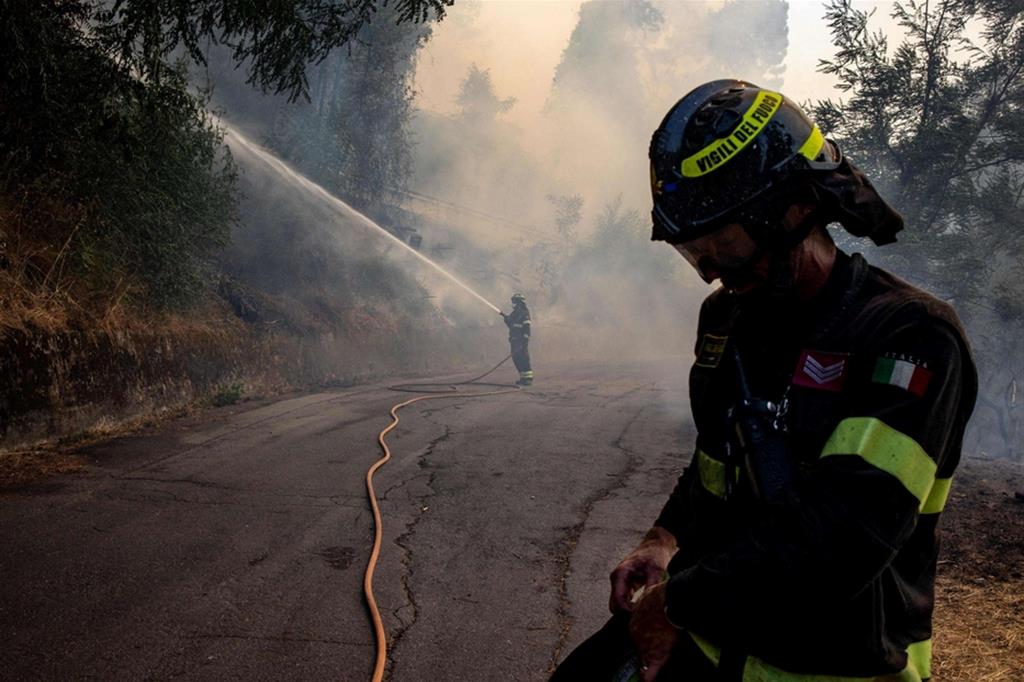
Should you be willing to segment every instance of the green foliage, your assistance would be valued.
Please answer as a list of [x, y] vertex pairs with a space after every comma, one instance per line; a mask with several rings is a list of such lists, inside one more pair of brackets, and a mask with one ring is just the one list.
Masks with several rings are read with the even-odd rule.
[[91, 283], [91, 290], [106, 295], [108, 308], [133, 295], [165, 308], [188, 304], [202, 287], [209, 253], [226, 243], [234, 210], [235, 169], [204, 107], [205, 100], [190, 94], [181, 68], [168, 68], [160, 82], [146, 83], [104, 55], [91, 36], [81, 29], [87, 13], [82, 3], [55, 1], [35, 3], [6, 2], [0, 2], [5, 19], [0, 37], [0, 89], [4, 94], [0, 117], [3, 135], [0, 150], [0, 192], [5, 196], [57, 196], [77, 209], [77, 223], [44, 225], [45, 239], [66, 246], [70, 259]]
[[461, 84], [456, 100], [463, 117], [476, 121], [478, 125], [484, 122], [493, 121], [497, 114], [506, 112], [512, 108], [517, 101], [515, 97], [503, 99], [498, 98], [495, 92], [489, 69], [480, 70], [474, 62]]
[[1024, 331], [1024, 21], [1024, 4], [1019, 0], [908, 0], [896, 3], [893, 15], [906, 37], [892, 49], [883, 33], [870, 30], [870, 13], [853, 9], [850, 0], [832, 0], [827, 13], [837, 51], [834, 59], [820, 63], [823, 71], [833, 75], [846, 95], [842, 102], [817, 102], [812, 112], [826, 133], [836, 137], [846, 152], [863, 168], [908, 220], [899, 244], [881, 250], [876, 259], [914, 277], [954, 303], [967, 324], [977, 356], [982, 382], [971, 448], [1012, 455], [1024, 414], [1014, 396], [1024, 368], [1020, 339]]
[[576, 239], [576, 228], [581, 219], [584, 201], [581, 195], [564, 196], [548, 194], [545, 199], [555, 208], [555, 226], [560, 237], [573, 243]]
[[124, 141], [117, 153], [131, 163], [120, 163], [120, 167], [104, 165], [104, 153], [90, 154], [99, 220], [88, 245], [96, 247], [107, 270], [123, 270], [147, 283], [147, 298], [160, 306], [176, 306], [191, 301], [205, 285], [207, 256], [226, 243], [234, 213], [235, 168], [205, 110], [203, 101], [187, 93], [184, 77], [177, 71], [159, 84], [140, 89], [136, 97], [124, 97], [116, 125]]
[[896, 3], [893, 15], [905, 33], [903, 41], [891, 50], [885, 35], [870, 29], [870, 13], [854, 9], [849, 0], [832, 0], [827, 13], [837, 51], [834, 59], [821, 62], [821, 70], [836, 77], [838, 86], [848, 94], [841, 102], [823, 101], [813, 105], [813, 114], [826, 133], [833, 136], [906, 216], [908, 227], [894, 253], [920, 265], [919, 275], [931, 281], [944, 295], [975, 300], [984, 294], [991, 249], [994, 244], [1019, 255], [1024, 247], [1024, 225], [1021, 221], [1024, 192], [1024, 17], [1019, 0], [949, 0]]
[[249, 65], [249, 82], [264, 89], [287, 94], [292, 101], [308, 95], [307, 64], [322, 62], [335, 48], [350, 44], [383, 8], [390, 8], [397, 23], [424, 22], [433, 17], [440, 19], [455, 0], [282, 0], [270, 3], [254, 3], [249, 0], [165, 0], [159, 3], [148, 0], [80, 0], [79, 4], [88, 6], [97, 40], [126, 67], [138, 73], [146, 80], [159, 81], [166, 71], [164, 64], [167, 57], [181, 45], [197, 63], [204, 63], [204, 51], [210, 45], [222, 44], [230, 48], [235, 63]]
[[221, 386], [211, 399], [212, 404], [219, 407], [224, 406], [237, 404], [243, 397], [244, 391], [242, 384], [236, 383], [234, 384]]
[[[637, 324], [656, 325], [655, 320], [664, 319], [664, 307], [649, 296], [652, 287], [669, 282], [676, 276], [681, 260], [668, 248], [652, 248], [649, 238], [649, 223], [638, 210], [625, 208], [619, 196], [604, 206], [597, 218], [589, 237], [559, 246], [539, 245], [532, 250], [529, 260], [538, 264], [537, 280], [547, 283], [543, 290], [547, 297], [547, 304], [561, 302], [571, 306], [577, 318], [586, 324], [607, 327], [622, 325], [622, 329], [634, 329]], [[544, 272], [545, 264], [552, 264], [550, 271]]]
[[206, 56], [208, 65], [203, 76], [211, 83], [216, 105], [225, 108], [231, 121], [244, 122], [246, 133], [332, 193], [383, 222], [404, 223], [402, 218], [380, 215], [379, 207], [396, 205], [406, 186], [413, 160], [412, 134], [409, 129], [414, 110], [413, 80], [417, 54], [432, 32], [431, 23], [397, 24], [386, 11], [375, 22], [364, 26], [347, 50], [338, 50], [308, 69], [309, 98], [291, 102], [283, 95], [261, 95], [245, 84], [229, 49], [213, 48]]
[[630, 209], [624, 208], [621, 196], [606, 205], [598, 217], [594, 233], [581, 254], [581, 258], [602, 262], [601, 268], [617, 272], [622, 280], [636, 283], [635, 289], [646, 293], [644, 282], [668, 282], [681, 261], [669, 248], [652, 249], [649, 218], [634, 208]]

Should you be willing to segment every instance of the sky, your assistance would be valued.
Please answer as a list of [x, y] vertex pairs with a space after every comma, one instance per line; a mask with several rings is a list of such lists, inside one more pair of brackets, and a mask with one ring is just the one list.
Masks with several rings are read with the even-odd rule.
[[[435, 27], [433, 37], [421, 54], [417, 74], [420, 108], [447, 114], [455, 110], [454, 100], [460, 83], [471, 63], [490, 70], [498, 94], [503, 97], [514, 96], [519, 100], [507, 116], [510, 122], [526, 126], [540, 112], [546, 99], [555, 68], [577, 20], [580, 0], [457, 0], [442, 23]], [[832, 57], [829, 29], [824, 20], [824, 3], [819, 0], [789, 0], [789, 30], [784, 93], [797, 102], [837, 96], [829, 77], [816, 71], [818, 59]], [[891, 4], [888, 0], [853, 0], [855, 9], [876, 10], [872, 24], [889, 32], [893, 26], [889, 16]], [[721, 5], [715, 0], [672, 0], [700, 5]]]

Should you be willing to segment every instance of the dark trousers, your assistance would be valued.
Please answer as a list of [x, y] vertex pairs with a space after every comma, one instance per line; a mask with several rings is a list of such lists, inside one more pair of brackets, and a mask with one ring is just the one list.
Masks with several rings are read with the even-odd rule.
[[531, 371], [531, 366], [528, 348], [529, 338], [510, 338], [511, 352], [513, 362], [517, 370], [522, 373]]
[[[549, 682], [614, 682], [616, 675], [629, 660], [636, 655], [628, 630], [629, 615], [618, 615], [612, 617], [599, 631], [582, 643], [565, 658], [552, 675]], [[658, 675], [657, 682], [721, 682], [718, 671], [685, 632], [681, 632], [677, 645], [670, 660]]]

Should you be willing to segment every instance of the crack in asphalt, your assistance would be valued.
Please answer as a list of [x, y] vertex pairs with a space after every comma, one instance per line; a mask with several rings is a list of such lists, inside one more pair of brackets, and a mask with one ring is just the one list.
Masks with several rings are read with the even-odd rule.
[[[429, 492], [417, 498], [416, 502], [420, 512], [405, 526], [405, 531], [395, 539], [394, 543], [402, 550], [399, 559], [404, 571], [400, 581], [402, 590], [406, 603], [393, 609], [392, 614], [400, 624], [391, 639], [392, 656], [388, 657], [388, 678], [390, 679], [395, 663], [395, 653], [401, 643], [403, 637], [417, 622], [419, 615], [419, 606], [416, 601], [412, 586], [414, 576], [413, 553], [410, 541], [424, 515], [423, 511], [427, 501], [437, 493], [435, 486], [436, 471], [431, 471], [427, 479], [426, 486]], [[444, 433], [429, 442], [427, 446], [417, 458], [417, 466], [422, 470], [427, 470], [428, 460], [438, 446], [447, 441], [454, 432], [449, 425], [444, 424]], [[411, 608], [411, 618], [407, 623], [400, 612], [407, 607]]]
[[[335, 495], [316, 495], [259, 493], [267, 498], [262, 504], [248, 500], [204, 500], [181, 496], [170, 490], [159, 490], [151, 488], [139, 488], [127, 490], [110, 490], [97, 494], [95, 498], [114, 501], [154, 503], [168, 502], [206, 506], [238, 507], [256, 509], [279, 513], [275, 508], [282, 506], [293, 508], [324, 509], [336, 508], [361, 510], [367, 506], [365, 499], [359, 498], [351, 498]], [[256, 492], [243, 489], [228, 489], [240, 492]], [[318, 500], [328, 504], [315, 504]]]
[[322, 399], [309, 402], [279, 413], [271, 414], [247, 423], [243, 423], [189, 446], [182, 450], [169, 453], [125, 470], [120, 476], [125, 476], [139, 470], [144, 469], [172, 458], [200, 450], [211, 444], [262, 424], [288, 416], [305, 409], [312, 407], [318, 408], [309, 416], [317, 416], [335, 403], [341, 403], [364, 394], [379, 391], [380, 387], [370, 387], [364, 390], [328, 395]]
[[636, 394], [642, 392], [649, 392], [650, 386], [639, 386], [621, 393], [611, 396], [599, 393], [599, 387], [588, 391], [586, 395], [591, 398], [600, 401], [597, 405], [593, 406], [599, 409], [606, 409], [611, 407], [616, 403], [631, 397]]
[[186, 484], [204, 488], [220, 490], [242, 492], [246, 491], [245, 489], [237, 488], [209, 481], [205, 481], [191, 478], [167, 478], [132, 476], [115, 476], [112, 480], [123, 481], [140, 481], [164, 483], [179, 484]]
[[270, 641], [283, 642], [337, 644], [361, 647], [372, 647], [373, 643], [365, 642], [359, 642], [336, 639], [280, 635], [256, 635], [221, 633], [194, 632], [191, 637], [202, 639], [232, 639], [250, 641]]
[[615, 491], [623, 487], [626, 480], [636, 472], [641, 462], [641, 457], [635, 452], [624, 445], [625, 436], [649, 405], [643, 405], [632, 415], [615, 439], [611, 442], [611, 446], [627, 456], [625, 465], [620, 471], [608, 474], [608, 482], [585, 499], [582, 510], [582, 517], [578, 523], [569, 528], [561, 545], [564, 549], [556, 558], [556, 563], [564, 568], [558, 579], [558, 599], [557, 616], [559, 623], [559, 639], [551, 656], [547, 673], [548, 677], [554, 672], [567, 642], [572, 625], [570, 610], [571, 603], [568, 594], [568, 582], [572, 572], [572, 558], [584, 529], [595, 506], [606, 499]]

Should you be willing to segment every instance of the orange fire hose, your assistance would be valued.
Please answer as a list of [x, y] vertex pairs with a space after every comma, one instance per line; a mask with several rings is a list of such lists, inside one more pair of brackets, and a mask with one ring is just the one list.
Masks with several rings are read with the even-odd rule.
[[[387, 654], [387, 641], [383, 625], [373, 592], [373, 575], [380, 552], [382, 540], [382, 519], [372, 480], [375, 472], [392, 457], [385, 439], [386, 435], [398, 425], [399, 419], [397, 412], [402, 408], [413, 403], [425, 400], [460, 397], [478, 397], [516, 392], [520, 388], [503, 384], [477, 384], [488, 386], [509, 386], [501, 389], [474, 393], [460, 393], [457, 386], [473, 384], [494, 371], [512, 356], [509, 356], [488, 372], [471, 380], [450, 384], [412, 384], [390, 387], [394, 390], [407, 391], [420, 391], [415, 386], [447, 386], [450, 390], [443, 393], [418, 396], [391, 406], [390, 413], [393, 421], [379, 433], [378, 442], [384, 455], [370, 467], [366, 476], [366, 485], [375, 523], [375, 535], [372, 549], [364, 577], [364, 593], [369, 609], [374, 628], [376, 641], [376, 656], [372, 682], [382, 682], [385, 671]], [[422, 392], [432, 392], [428, 389]]]

